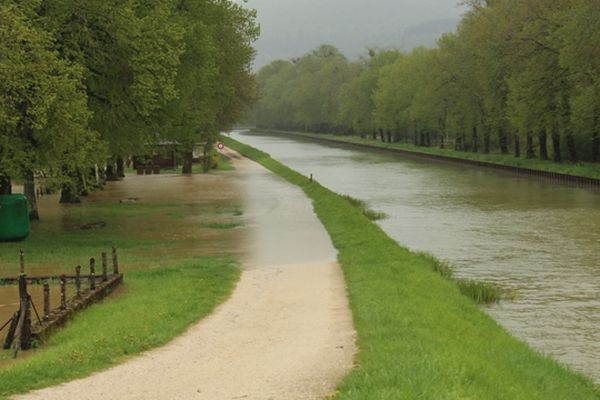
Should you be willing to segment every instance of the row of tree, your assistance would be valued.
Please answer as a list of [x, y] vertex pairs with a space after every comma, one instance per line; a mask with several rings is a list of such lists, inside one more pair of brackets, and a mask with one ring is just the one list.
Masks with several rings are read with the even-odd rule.
[[23, 181], [30, 206], [30, 217], [37, 218], [35, 183], [43, 180], [45, 186], [62, 187], [61, 201], [75, 201], [92, 186], [94, 176], [106, 174], [109, 179], [124, 175], [124, 157], [147, 152], [151, 145], [168, 142], [176, 145], [184, 160], [184, 172], [190, 172], [193, 145], [201, 140], [209, 149], [220, 130], [230, 128], [255, 100], [255, 83], [250, 68], [254, 55], [252, 43], [259, 36], [254, 13], [229, 0], [0, 0], [0, 194], [10, 193], [12, 180]]
[[560, 163], [562, 159], [600, 161], [600, 6], [600, 2], [595, 0], [470, 0], [468, 9], [456, 32], [442, 36], [434, 49], [418, 48], [409, 53], [392, 50], [372, 51], [358, 62], [349, 62], [335, 47], [324, 45], [300, 58], [288, 61], [276, 61], [260, 70], [257, 78], [261, 98], [253, 114], [258, 127], [372, 135], [386, 141], [408, 141], [421, 146], [452, 146], [457, 150], [487, 153], [493, 151], [512, 152], [518, 157], [550, 159]]

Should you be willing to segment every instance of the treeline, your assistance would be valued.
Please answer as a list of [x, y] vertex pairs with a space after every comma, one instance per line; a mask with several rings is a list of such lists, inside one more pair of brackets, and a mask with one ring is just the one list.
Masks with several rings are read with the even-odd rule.
[[257, 127], [336, 133], [348, 133], [379, 138], [384, 141], [410, 142], [420, 146], [452, 147], [459, 151], [512, 153], [517, 157], [579, 161], [600, 161], [600, 16], [600, 1], [593, 0], [470, 0], [468, 10], [455, 33], [443, 35], [434, 49], [418, 48], [409, 53], [391, 50], [381, 51], [372, 50], [359, 62], [349, 62], [335, 47], [324, 45], [300, 58], [289, 61], [276, 61], [261, 69], [257, 78], [261, 100], [253, 113]]
[[254, 13], [228, 0], [0, 0], [0, 194], [11, 193], [11, 181], [23, 182], [30, 205], [30, 217], [37, 218], [35, 182], [62, 189], [61, 202], [74, 201], [105, 179], [113, 179], [124, 176], [124, 159], [131, 154], [145, 154], [153, 144], [172, 143], [184, 161], [184, 172], [191, 172], [192, 146], [199, 141], [211, 146], [220, 130], [230, 128], [253, 102], [256, 97], [254, 79], [249, 67], [255, 54], [251, 44], [259, 36]]

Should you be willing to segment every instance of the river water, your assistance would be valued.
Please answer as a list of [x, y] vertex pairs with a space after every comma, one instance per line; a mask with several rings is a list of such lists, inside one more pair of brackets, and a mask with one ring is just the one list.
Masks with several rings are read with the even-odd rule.
[[244, 132], [232, 132], [231, 137], [267, 152], [274, 158], [306, 175], [312, 174], [323, 185], [341, 194], [347, 194], [366, 201], [372, 209], [385, 212], [389, 217], [377, 223], [394, 239], [413, 250], [426, 251], [448, 261], [455, 267], [457, 276], [473, 278], [496, 283], [505, 288], [517, 291], [517, 299], [486, 307], [486, 311], [516, 336], [526, 341], [534, 348], [600, 381], [600, 193], [505, 173], [430, 161], [426, 161], [320, 144], [284, 137]]

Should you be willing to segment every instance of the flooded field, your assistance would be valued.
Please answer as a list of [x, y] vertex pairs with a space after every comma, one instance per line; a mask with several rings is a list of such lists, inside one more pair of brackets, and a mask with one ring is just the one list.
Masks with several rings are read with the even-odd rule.
[[352, 150], [268, 135], [242, 134], [238, 132], [231, 137], [267, 152], [274, 158], [306, 175], [313, 174], [316, 180], [332, 190], [367, 201], [371, 208], [385, 212], [389, 218], [378, 222], [386, 232], [400, 243], [414, 250], [426, 251], [451, 262], [459, 276], [491, 281], [518, 293], [517, 299], [486, 308], [487, 312], [511, 332], [529, 343], [535, 348], [600, 381], [600, 193], [497, 172], [383, 155], [372, 152]]
[[[215, 173], [184, 176], [173, 174], [146, 176], [131, 175], [121, 182], [109, 182], [104, 191], [98, 191], [83, 199], [82, 204], [68, 205], [59, 204], [57, 195], [42, 196], [39, 201], [41, 221], [33, 223], [31, 236], [25, 241], [18, 243], [0, 243], [0, 277], [17, 277], [19, 269], [19, 250], [23, 249], [26, 254], [26, 273], [30, 276], [73, 274], [75, 266], [82, 265], [82, 274], [87, 274], [89, 258], [94, 257], [99, 260], [101, 251], [109, 251], [113, 245], [119, 248], [121, 269], [127, 277], [127, 270], [143, 268], [154, 268], [184, 257], [240, 254], [243, 250], [244, 232], [242, 188], [239, 182], [232, 173]], [[16, 286], [0, 286], [0, 326], [11, 317], [18, 308], [18, 290]], [[39, 313], [43, 308], [42, 286], [30, 285], [30, 293]], [[59, 285], [54, 283], [50, 288], [53, 307], [59, 304]], [[97, 229], [82, 229], [82, 225], [100, 223], [107, 225]], [[72, 285], [68, 285], [68, 291], [73, 292]], [[0, 337], [4, 338], [6, 332], [1, 332]]]

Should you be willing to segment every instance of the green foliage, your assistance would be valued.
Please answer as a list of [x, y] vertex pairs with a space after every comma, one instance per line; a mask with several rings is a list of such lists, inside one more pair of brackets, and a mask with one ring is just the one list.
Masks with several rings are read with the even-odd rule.
[[90, 168], [105, 154], [96, 134], [88, 125], [91, 114], [87, 107], [87, 99], [82, 82], [83, 71], [79, 66], [60, 58], [53, 49], [54, 43], [51, 35], [31, 23], [27, 16], [27, 10], [5, 2], [0, 7], [0, 123], [0, 173], [17, 179], [23, 178], [27, 172], [43, 170], [57, 178], [63, 177], [65, 168]]
[[524, 343], [511, 336], [469, 299], [462, 295], [456, 285], [433, 271], [428, 260], [401, 247], [345, 199], [270, 158], [267, 154], [226, 138], [227, 145], [262, 164], [288, 181], [301, 187], [313, 201], [315, 211], [328, 231], [338, 252], [338, 258], [343, 268], [358, 338], [359, 353], [356, 358], [357, 367], [340, 384], [334, 399], [486, 399], [493, 400], [600, 399], [600, 390], [590, 379], [568, 370], [553, 360], [533, 351]]
[[255, 83], [250, 67], [254, 54], [252, 44], [258, 37], [255, 12], [229, 0], [117, 0], [95, 1], [71, 0], [6, 0], [0, 6], [0, 81], [0, 175], [4, 186], [7, 179], [24, 180], [28, 184], [31, 207], [35, 207], [33, 185], [35, 176], [47, 186], [58, 187], [77, 196], [102, 183], [95, 171], [111, 173], [117, 160], [133, 155], [145, 156], [152, 153], [153, 145], [170, 141], [188, 161], [195, 143], [203, 141], [210, 152], [217, 133], [232, 126], [255, 100]]
[[[382, 141], [411, 143], [425, 147], [437, 145], [463, 151], [508, 154], [512, 148], [516, 158], [539, 156], [543, 161], [551, 156], [553, 161], [600, 161], [600, 92], [599, 31], [595, 22], [600, 16], [598, 3], [587, 0], [524, 0], [474, 1], [465, 2], [470, 7], [455, 33], [446, 34], [439, 39], [437, 49], [416, 49], [409, 53], [369, 51], [369, 58], [355, 63], [345, 63], [344, 69], [338, 68], [335, 77], [327, 78], [327, 66], [344, 58], [337, 51], [323, 52], [318, 49], [292, 62], [276, 61], [258, 73], [260, 99], [255, 116], [258, 128], [269, 128], [378, 136]], [[337, 90], [318, 90], [332, 84]], [[329, 54], [331, 57], [318, 57], [314, 54]]]

